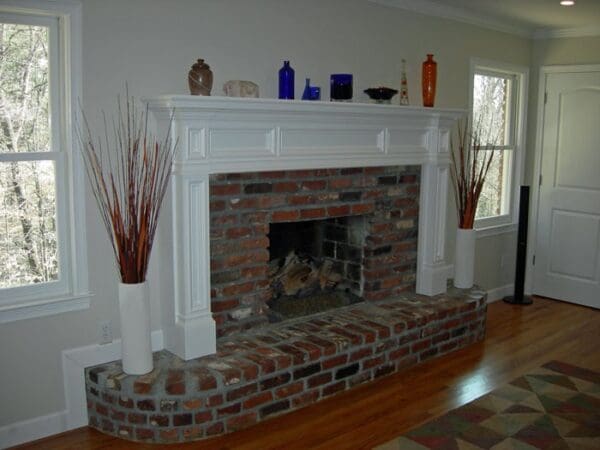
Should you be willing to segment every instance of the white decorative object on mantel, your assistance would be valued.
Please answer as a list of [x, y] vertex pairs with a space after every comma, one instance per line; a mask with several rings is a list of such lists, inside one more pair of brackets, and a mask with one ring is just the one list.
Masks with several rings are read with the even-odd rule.
[[146, 100], [155, 118], [160, 133], [166, 133], [173, 110], [172, 134], [179, 139], [180, 148], [174, 166], [172, 193], [172, 230], [164, 245], [172, 245], [174, 304], [166, 308], [171, 312], [163, 325], [166, 349], [187, 360], [216, 352], [215, 324], [210, 309], [209, 198], [209, 174], [224, 173], [345, 167], [421, 165], [421, 181], [417, 270], [417, 293], [435, 295], [446, 291], [448, 265], [445, 259], [445, 242], [450, 130], [465, 111], [386, 105], [216, 97], [164, 96]]

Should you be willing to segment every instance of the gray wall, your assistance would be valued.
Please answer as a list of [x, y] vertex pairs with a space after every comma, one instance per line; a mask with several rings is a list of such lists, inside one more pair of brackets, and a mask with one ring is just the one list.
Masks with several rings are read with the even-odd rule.
[[[296, 91], [300, 93], [304, 77], [310, 77], [314, 85], [327, 86], [329, 73], [348, 72], [355, 74], [355, 93], [369, 86], [399, 86], [401, 57], [408, 61], [409, 94], [412, 105], [420, 104], [420, 65], [427, 53], [433, 53], [439, 65], [437, 107], [464, 108], [468, 106], [469, 58], [476, 57], [529, 66], [532, 53], [529, 40], [456, 22], [428, 17], [357, 0], [83, 0], [83, 106], [94, 127], [99, 125], [99, 110], [113, 111], [114, 98], [128, 80], [131, 93], [137, 96], [187, 93], [187, 71], [197, 57], [205, 58], [215, 73], [213, 93], [219, 95], [223, 83], [230, 79], [246, 79], [259, 83], [262, 97], [275, 97], [277, 72], [283, 59], [289, 59], [296, 70]], [[63, 410], [65, 406], [60, 358], [62, 350], [97, 343], [98, 321], [111, 320], [115, 337], [120, 336], [116, 295], [117, 279], [109, 246], [92, 198], [88, 191], [87, 226], [90, 284], [94, 295], [90, 310], [6, 324], [0, 327], [0, 361], [0, 426]], [[500, 256], [514, 248], [514, 234], [480, 239], [477, 254], [477, 281], [489, 289], [511, 283], [513, 269], [512, 263], [500, 270]], [[161, 248], [159, 240], [154, 251], [150, 275], [153, 330], [161, 327], [160, 307], [156, 293], [160, 292]], [[449, 261], [452, 261], [455, 219], [452, 206], [449, 212], [448, 245]], [[355, 100], [366, 100], [361, 93]]]

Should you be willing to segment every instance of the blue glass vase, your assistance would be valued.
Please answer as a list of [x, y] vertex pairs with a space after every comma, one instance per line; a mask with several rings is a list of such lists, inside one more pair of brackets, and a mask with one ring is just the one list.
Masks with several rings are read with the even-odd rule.
[[294, 99], [294, 71], [290, 65], [290, 61], [284, 61], [284, 65], [279, 71], [279, 99]]

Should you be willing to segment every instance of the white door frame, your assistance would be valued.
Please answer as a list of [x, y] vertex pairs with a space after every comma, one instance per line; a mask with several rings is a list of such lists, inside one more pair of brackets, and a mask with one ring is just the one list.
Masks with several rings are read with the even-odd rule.
[[600, 72], [600, 64], [588, 64], [584, 65], [557, 65], [541, 66], [539, 76], [537, 113], [534, 158], [534, 169], [532, 183], [532, 192], [530, 205], [528, 233], [527, 248], [527, 255], [525, 292], [529, 294], [533, 293], [533, 273], [534, 269], [533, 258], [536, 248], [536, 241], [537, 225], [539, 212], [540, 190], [539, 180], [541, 173], [542, 149], [545, 98], [546, 86], [546, 75], [554, 73], [571, 73]]

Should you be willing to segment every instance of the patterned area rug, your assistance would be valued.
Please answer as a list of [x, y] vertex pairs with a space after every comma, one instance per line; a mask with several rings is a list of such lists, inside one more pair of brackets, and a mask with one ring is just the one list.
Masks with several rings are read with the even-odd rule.
[[445, 450], [473, 450], [482, 449], [505, 450], [525, 450], [600, 449], [600, 373], [556, 361], [552, 361], [530, 373], [496, 390], [419, 427], [379, 447], [375, 450], [424, 450], [428, 449]]

